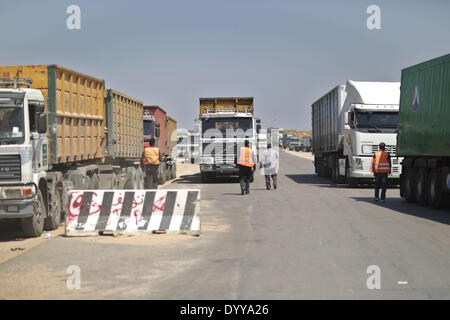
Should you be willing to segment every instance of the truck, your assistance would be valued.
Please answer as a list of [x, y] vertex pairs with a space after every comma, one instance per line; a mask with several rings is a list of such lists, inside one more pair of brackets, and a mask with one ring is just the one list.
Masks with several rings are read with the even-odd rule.
[[297, 136], [293, 136], [289, 138], [288, 143], [288, 147], [290, 151], [292, 151], [294, 150], [298, 152], [300, 149], [301, 145], [300, 138], [296, 137]]
[[158, 182], [159, 184], [163, 184], [167, 181], [176, 178], [176, 155], [177, 135], [176, 137], [177, 124], [176, 120], [168, 116], [165, 110], [157, 105], [145, 105], [143, 108], [143, 128], [144, 142], [148, 142], [151, 138], [155, 139], [156, 145], [159, 149], [162, 155], [162, 160], [159, 167]]
[[346, 183], [351, 187], [355, 187], [361, 184], [373, 182], [374, 175], [370, 171], [371, 161], [374, 153], [378, 151], [380, 142], [385, 142], [387, 152], [391, 153], [392, 171], [387, 180], [392, 183], [398, 183], [401, 172], [401, 158], [396, 157], [396, 141], [399, 106], [400, 86], [399, 82], [365, 82], [348, 80], [345, 85], [338, 85], [312, 104], [312, 151], [314, 155], [315, 172], [320, 176], [327, 177], [331, 176], [334, 183]]
[[218, 175], [238, 175], [239, 171], [236, 162], [237, 153], [239, 148], [244, 146], [244, 141], [248, 140], [253, 153], [257, 155], [257, 135], [260, 131], [260, 124], [254, 116], [254, 97], [213, 97], [211, 98], [200, 98], [200, 111], [199, 120], [200, 142], [200, 163], [201, 179], [203, 183], [215, 178]]
[[306, 152], [310, 152], [312, 147], [311, 145], [312, 143], [312, 136], [303, 136], [301, 139], [301, 151]]
[[428, 205], [433, 208], [441, 208], [448, 207], [450, 200], [450, 71], [450, 54], [448, 54], [404, 69], [401, 73], [401, 89], [397, 147], [398, 153], [403, 157], [400, 190], [401, 196], [409, 202], [414, 202], [424, 206]]
[[283, 145], [283, 149], [285, 149], [289, 148], [289, 140], [293, 137], [295, 136], [291, 133], [285, 133], [287, 132], [283, 133], [283, 139], [282, 141]]
[[113, 90], [105, 90], [104, 80], [56, 65], [21, 65], [17, 66], [0, 66], [0, 172], [0, 219], [14, 219], [21, 224], [23, 232], [26, 236], [37, 237], [45, 230], [53, 230], [59, 227], [61, 220], [67, 212], [70, 189], [117, 189], [134, 188], [143, 185], [143, 174], [138, 161], [142, 152], [142, 102]]

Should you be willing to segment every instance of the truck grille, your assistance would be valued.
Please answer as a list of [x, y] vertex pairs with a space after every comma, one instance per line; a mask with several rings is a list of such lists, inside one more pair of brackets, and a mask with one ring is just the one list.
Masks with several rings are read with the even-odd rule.
[[21, 179], [21, 160], [20, 155], [0, 155], [0, 181], [20, 181]]
[[[392, 155], [396, 155], [396, 146], [394, 145], [387, 145], [386, 144], [385, 151]], [[377, 145], [372, 145], [372, 153], [379, 151], [379, 146]]]

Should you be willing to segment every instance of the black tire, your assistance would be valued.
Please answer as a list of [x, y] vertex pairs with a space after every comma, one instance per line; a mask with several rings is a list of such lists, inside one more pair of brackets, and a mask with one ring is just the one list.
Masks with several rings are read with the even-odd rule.
[[359, 182], [357, 178], [350, 177], [350, 172], [349, 161], [347, 157], [346, 162], [346, 170], [345, 172], [346, 182], [348, 186], [348, 187], [353, 188], [357, 187]]
[[436, 168], [430, 170], [427, 183], [427, 202], [429, 206], [435, 209], [441, 209], [445, 207], [446, 203], [445, 198], [446, 194], [443, 189], [442, 180], [442, 168]]
[[161, 166], [160, 164], [159, 171], [158, 182], [159, 184], [163, 184], [165, 183], [167, 178], [166, 173], [167, 175], [166, 169], [164, 164], [162, 164]]
[[415, 201], [414, 186], [414, 172], [415, 172], [414, 168], [403, 167], [402, 169], [401, 182], [401, 196], [405, 198], [405, 200], [409, 203], [414, 203]]
[[60, 192], [56, 189], [55, 192], [50, 194], [49, 197], [49, 213], [48, 217], [45, 218], [44, 222], [44, 226], [45, 230], [53, 230], [57, 229], [60, 225], [61, 221], [61, 201]]
[[419, 168], [415, 170], [414, 185], [414, 196], [417, 203], [423, 206], [427, 205], [427, 173], [427, 169], [425, 168]]
[[93, 173], [91, 177], [90, 178], [89, 187], [87, 187], [91, 190], [96, 190], [100, 189], [100, 187], [99, 178], [97, 173]]
[[21, 224], [22, 230], [25, 236], [30, 237], [38, 237], [42, 234], [44, 227], [44, 222], [46, 210], [44, 201], [41, 190], [38, 190], [37, 201], [33, 202], [33, 210], [34, 212], [32, 217], [22, 219]]
[[172, 179], [176, 179], [176, 164], [173, 164], [171, 168]]

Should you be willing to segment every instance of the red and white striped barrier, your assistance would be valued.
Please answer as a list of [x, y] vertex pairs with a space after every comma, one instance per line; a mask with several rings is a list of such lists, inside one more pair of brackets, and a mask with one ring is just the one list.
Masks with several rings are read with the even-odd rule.
[[168, 233], [179, 233], [195, 235], [200, 235], [200, 190], [161, 190], [73, 190], [70, 194], [68, 213], [66, 219], [66, 236], [84, 236], [97, 235], [101, 232], [106, 231], [123, 234], [152, 233], [156, 231], [164, 231]]

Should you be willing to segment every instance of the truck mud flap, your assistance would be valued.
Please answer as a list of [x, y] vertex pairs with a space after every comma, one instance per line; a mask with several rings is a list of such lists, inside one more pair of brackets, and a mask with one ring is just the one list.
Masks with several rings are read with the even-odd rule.
[[69, 208], [65, 223], [65, 236], [94, 236], [104, 232], [128, 235], [143, 233], [172, 233], [199, 236], [201, 231], [200, 214], [200, 191], [192, 189], [174, 190], [162, 190], [72, 190], [69, 196]]

